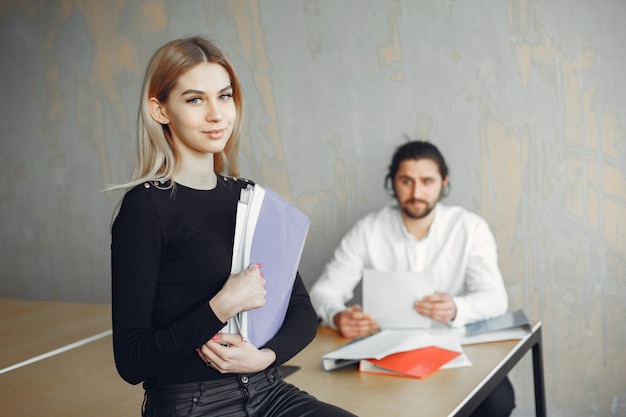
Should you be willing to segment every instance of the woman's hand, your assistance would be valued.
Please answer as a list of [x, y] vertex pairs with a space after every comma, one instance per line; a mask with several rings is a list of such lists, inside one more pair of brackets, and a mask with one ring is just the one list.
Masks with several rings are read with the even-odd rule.
[[276, 355], [271, 349], [265, 348], [259, 350], [255, 346], [248, 342], [244, 341], [240, 335], [230, 334], [217, 334], [197, 350], [199, 357], [207, 364], [221, 373], [255, 373], [263, 370], [269, 367], [276, 359]]
[[222, 288], [209, 302], [209, 304], [216, 315], [224, 323], [229, 319], [239, 312], [246, 311], [264, 306], [266, 292], [265, 287], [265, 280], [260, 270], [261, 264], [252, 264], [249, 268], [237, 274], [230, 275]]

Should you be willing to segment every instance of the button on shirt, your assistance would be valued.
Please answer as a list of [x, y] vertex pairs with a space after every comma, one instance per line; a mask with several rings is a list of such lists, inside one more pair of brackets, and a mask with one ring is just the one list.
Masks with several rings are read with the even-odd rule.
[[481, 217], [458, 206], [436, 205], [433, 222], [426, 237], [419, 240], [409, 233], [404, 225], [399, 207], [394, 204], [372, 213], [358, 221], [342, 240], [321, 276], [311, 289], [310, 296], [317, 313], [324, 324], [334, 327], [333, 316], [346, 308], [345, 303], [353, 298], [355, 288], [362, 278], [362, 270], [367, 269], [404, 272], [408, 271], [421, 272], [430, 271], [435, 280], [434, 286], [437, 291], [452, 295], [457, 308], [457, 313], [452, 325], [458, 327], [468, 323], [504, 314], [508, 307], [508, 297], [498, 265], [496, 242], [487, 224]]

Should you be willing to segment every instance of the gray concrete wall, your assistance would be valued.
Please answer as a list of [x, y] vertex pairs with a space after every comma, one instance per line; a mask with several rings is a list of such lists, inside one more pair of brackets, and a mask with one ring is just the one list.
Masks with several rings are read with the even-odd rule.
[[[485, 0], [463, 1], [392, 0], [126, 1], [6, 1], [0, 1], [0, 135], [2, 142], [0, 166], [1, 263], [0, 292], [1, 297], [93, 301], [110, 301], [109, 243], [111, 214], [122, 194], [100, 192], [106, 184], [126, 181], [134, 163], [134, 136], [139, 90], [146, 62], [157, 47], [172, 38], [196, 34], [209, 35], [229, 53], [242, 79], [249, 113], [242, 153], [243, 174], [291, 198], [313, 221], [300, 269], [308, 286], [316, 279], [344, 232], [361, 216], [389, 201], [382, 182], [391, 153], [406, 134], [438, 143], [451, 167], [452, 194], [446, 202], [462, 205], [482, 215], [490, 223], [499, 245], [500, 263], [510, 295], [511, 309], [524, 308], [533, 319], [544, 321], [544, 351], [549, 413], [553, 416], [626, 416], [626, 133], [626, 46], [626, 3], [621, 0]], [[530, 362], [527, 358], [512, 373], [519, 401], [515, 416], [533, 415]]]

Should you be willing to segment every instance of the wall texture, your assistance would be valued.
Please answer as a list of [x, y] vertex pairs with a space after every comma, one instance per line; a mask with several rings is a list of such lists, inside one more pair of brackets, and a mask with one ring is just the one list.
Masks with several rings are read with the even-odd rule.
[[[94, 301], [110, 301], [109, 245], [111, 215], [122, 194], [100, 192], [108, 184], [127, 180], [134, 160], [134, 134], [140, 85], [147, 61], [156, 48], [172, 38], [196, 34], [207, 34], [228, 52], [244, 84], [248, 117], [242, 151], [242, 174], [271, 187], [292, 200], [313, 219], [301, 267], [307, 286], [316, 279], [344, 232], [361, 216], [389, 201], [382, 182], [390, 156], [405, 134], [437, 143], [451, 166], [452, 193], [447, 203], [461, 204], [486, 218], [495, 234], [512, 309], [523, 308], [533, 319], [544, 321], [544, 350], [549, 414], [553, 416], [626, 416], [626, 80], [622, 69], [626, 66], [626, 3], [622, 0], [491, 0], [457, 1], [400, 0], [116, 1], [1, 1], [0, 6], [0, 75], [4, 91], [0, 106], [0, 213], [1, 217], [0, 292], [1, 297]], [[532, 415], [532, 380], [528, 358], [512, 372], [518, 398], [517, 416]]]

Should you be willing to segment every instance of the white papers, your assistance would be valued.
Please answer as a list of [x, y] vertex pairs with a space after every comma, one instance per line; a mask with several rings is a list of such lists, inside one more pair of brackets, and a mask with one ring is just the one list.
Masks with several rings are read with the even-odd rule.
[[466, 336], [472, 336], [502, 330], [510, 329], [523, 326], [530, 327], [530, 322], [523, 310], [518, 310], [514, 312], [508, 312], [499, 316], [472, 323], [465, 324]]
[[426, 295], [434, 294], [433, 276], [429, 273], [407, 272], [391, 272], [366, 269], [363, 272], [363, 310], [372, 316], [378, 323], [381, 329], [406, 329], [427, 328], [432, 325], [432, 320], [417, 313], [413, 308], [414, 302], [421, 299]]
[[238, 333], [257, 347], [261, 347], [274, 336], [284, 321], [310, 222], [307, 216], [286, 200], [270, 189], [257, 185], [242, 190], [237, 215], [231, 272], [239, 273], [253, 263], [262, 263], [262, 271], [266, 280], [266, 301], [263, 307], [238, 314], [222, 331], [232, 333]]
[[526, 337], [530, 332], [528, 329], [520, 327], [518, 328], [510, 329], [481, 334], [473, 336], [468, 336], [464, 335], [464, 328], [459, 329], [458, 337], [462, 345], [467, 345], [491, 342], [511, 340], [520, 340]]
[[441, 366], [440, 369], [448, 369], [460, 367], [465, 367], [472, 366], [471, 360], [469, 358], [465, 353], [464, 351], [463, 351], [460, 356]]
[[498, 341], [523, 339], [530, 331], [530, 322], [523, 310], [518, 310], [514, 312], [508, 312], [500, 316], [472, 323], [468, 323], [462, 328], [455, 330], [463, 345]]
[[347, 344], [338, 349], [323, 356], [323, 365], [325, 370], [330, 370], [335, 369], [345, 361], [351, 361], [355, 362], [362, 359], [381, 359], [389, 355], [400, 352], [405, 352], [421, 348], [433, 346], [452, 351], [464, 352], [456, 336], [450, 333], [441, 332], [434, 334], [424, 330], [383, 330], [373, 335]]

